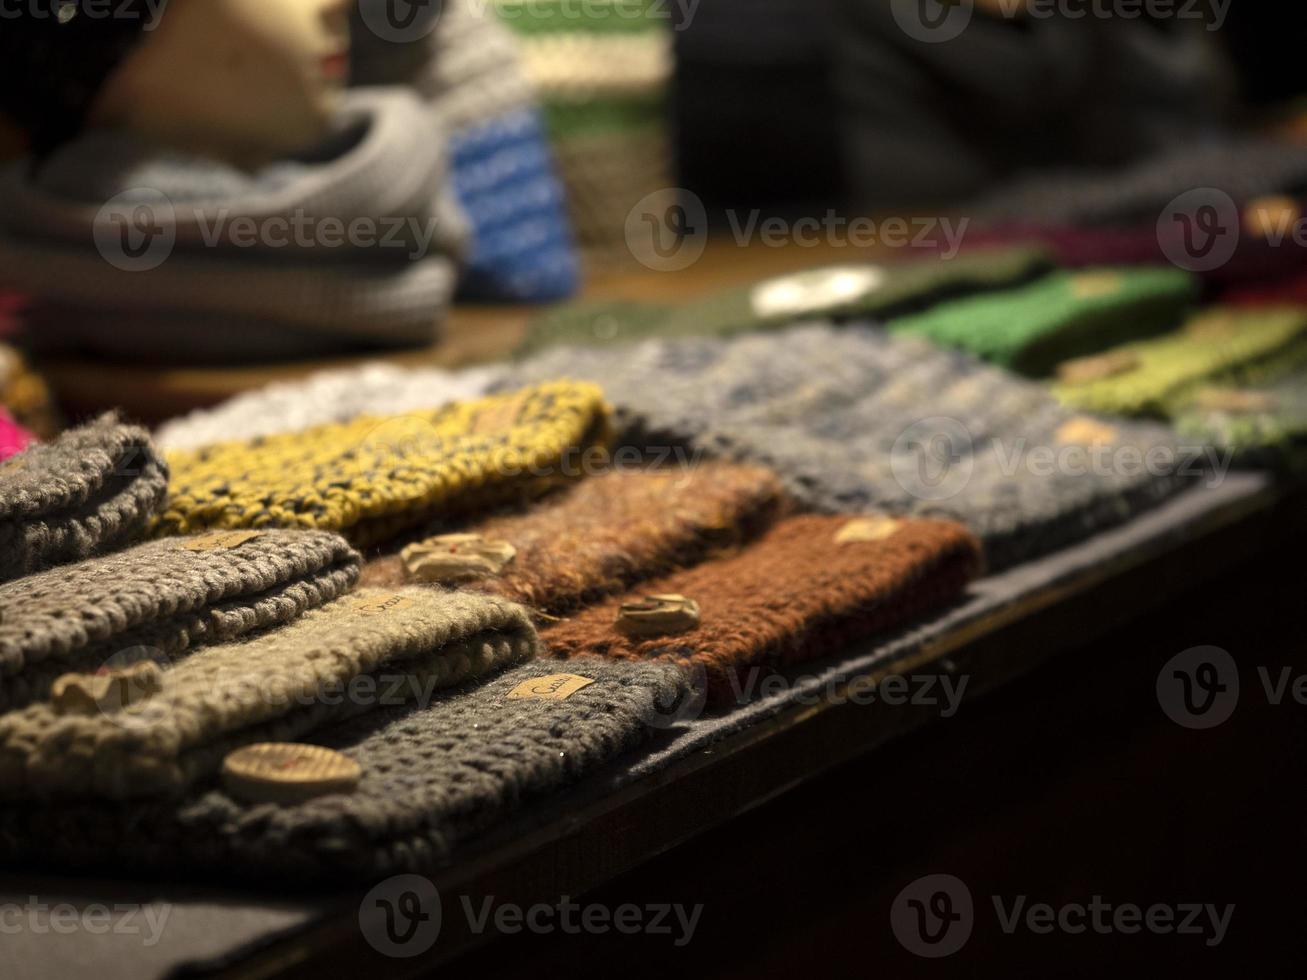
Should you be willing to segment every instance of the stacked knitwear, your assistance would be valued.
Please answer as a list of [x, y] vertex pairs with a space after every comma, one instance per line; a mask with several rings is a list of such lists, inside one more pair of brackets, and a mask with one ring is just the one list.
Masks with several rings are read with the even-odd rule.
[[0, 462], [24, 450], [35, 441], [35, 437], [13, 419], [12, 415], [4, 408], [0, 406]]
[[1128, 345], [1095, 356], [1068, 362], [1060, 368], [1055, 394], [1069, 406], [1084, 410], [1125, 415], [1169, 416], [1186, 406], [1201, 388], [1211, 385], [1245, 385], [1270, 382], [1307, 365], [1307, 310], [1296, 308], [1265, 308], [1255, 309], [1211, 307], [1195, 315], [1181, 330], [1156, 339]]
[[[290, 874], [339, 884], [341, 877], [375, 879], [402, 872], [426, 873], [446, 864], [464, 842], [496, 825], [522, 807], [543, 800], [640, 745], [676, 715], [688, 689], [683, 673], [673, 666], [578, 659], [564, 665], [548, 660], [527, 662], [484, 683], [438, 694], [429, 707], [384, 709], [319, 732], [314, 742], [345, 754], [362, 769], [358, 789], [290, 805], [243, 802], [224, 791], [200, 792], [178, 803], [143, 801], [129, 808], [98, 803], [22, 804], [0, 807], [0, 859], [24, 858], [73, 867], [191, 869], [229, 877], [263, 880], [271, 873]], [[579, 678], [563, 689], [550, 679], [562, 670]]]
[[547, 129], [567, 192], [572, 220], [581, 249], [591, 263], [609, 263], [624, 253], [627, 216], [644, 197], [673, 186], [665, 107], [673, 70], [672, 38], [665, 8], [655, 0], [592, 0], [578, 7], [567, 0], [495, 0], [500, 18], [519, 38], [525, 72], [543, 102]]
[[[592, 655], [637, 662], [667, 662], [704, 675], [710, 703], [736, 702], [751, 687], [747, 674], [756, 668], [781, 668], [846, 651], [848, 646], [906, 624], [957, 599], [982, 569], [981, 544], [962, 526], [948, 521], [807, 515], [785, 519], [741, 553], [658, 579], [632, 594], [593, 607], [545, 631], [549, 652], [561, 658]], [[697, 604], [699, 621], [675, 633], [630, 636], [620, 628], [621, 610], [646, 596], [680, 596]]]
[[1281, 469], [1297, 474], [1307, 472], [1307, 371], [1300, 370], [1273, 383], [1252, 387], [1216, 386], [1200, 389], [1175, 418], [1176, 426], [1183, 436], [1229, 451], [1237, 465]]
[[46, 697], [55, 678], [70, 671], [89, 671], [140, 653], [169, 660], [206, 644], [222, 642], [285, 623], [346, 593], [357, 581], [361, 559], [339, 536], [325, 532], [271, 530], [258, 533], [220, 533], [152, 542], [0, 585], [0, 710], [9, 710]]
[[198, 410], [162, 425], [154, 435], [155, 444], [166, 451], [192, 449], [213, 443], [292, 432], [324, 424], [348, 422], [362, 415], [387, 416], [442, 407], [450, 402], [481, 397], [500, 374], [498, 367], [470, 368], [456, 373], [439, 369], [408, 369], [376, 362], [359, 368], [320, 372], [301, 381], [277, 383], [236, 396], [216, 407]]
[[[559, 348], [523, 362], [514, 374], [514, 384], [557, 375], [602, 379], [615, 404], [622, 444], [689, 447], [714, 455], [764, 464], [779, 472], [792, 496], [802, 504], [830, 512], [882, 510], [892, 513], [954, 517], [971, 527], [984, 541], [989, 565], [998, 569], [1065, 547], [1122, 522], [1188, 484], [1187, 468], [1171, 433], [1158, 425], [1101, 423], [1066, 411], [1045, 388], [981, 363], [967, 353], [937, 349], [921, 338], [896, 336], [867, 327], [806, 326], [780, 332], [721, 339], [652, 340], [622, 348]], [[1151, 465], [1139, 468], [1125, 462], [1141, 452]], [[1056, 465], [1043, 465], [1035, 453], [1054, 453]]]
[[891, 330], [920, 335], [939, 345], [966, 349], [1000, 365], [1033, 376], [1047, 375], [1063, 360], [1176, 328], [1197, 296], [1197, 282], [1188, 272], [1170, 267], [1149, 268], [1099, 268], [1076, 273], [1057, 272], [1025, 286], [941, 304], [925, 312], [892, 320], [887, 326]]
[[[616, 594], [644, 580], [694, 563], [715, 552], [736, 546], [762, 530], [783, 507], [783, 492], [777, 478], [764, 468], [708, 461], [696, 466], [637, 470], [620, 468], [592, 477], [524, 511], [486, 519], [463, 530], [496, 547], [507, 545], [508, 564], [501, 569], [489, 569], [466, 576], [465, 587], [509, 598], [551, 616], [562, 615], [605, 596]], [[420, 564], [423, 544], [405, 553], [376, 559], [364, 568], [363, 583], [370, 586], [394, 586], [424, 580]], [[456, 553], [461, 542], [441, 537], [429, 543], [431, 554]]]
[[574, 246], [563, 187], [556, 170], [535, 92], [525, 76], [515, 37], [484, 6], [471, 0], [445, 0], [432, 31], [410, 42], [388, 41], [367, 25], [384, 22], [390, 0], [363, 0], [354, 7], [351, 83], [357, 85], [407, 85], [417, 90], [438, 118], [437, 126], [447, 133], [453, 194], [470, 224], [471, 238], [457, 293], [464, 300], [506, 302], [544, 302], [572, 296], [579, 284], [579, 259]]
[[819, 268], [713, 294], [703, 299], [679, 305], [642, 304], [623, 301], [573, 304], [545, 314], [533, 322], [519, 352], [525, 354], [557, 345], [601, 346], [651, 337], [720, 336], [785, 326], [806, 318], [894, 317], [923, 310], [948, 299], [1010, 287], [1032, 280], [1049, 269], [1047, 253], [1033, 247], [975, 251], [954, 259], [929, 258], [883, 265], [864, 263]]
[[164, 501], [169, 474], [166, 464], [156, 455], [145, 429], [120, 423], [114, 415], [106, 415], [93, 422], [67, 432], [50, 443], [34, 445], [0, 464], [0, 581], [28, 575], [56, 565], [83, 559], [127, 545], [142, 535]]
[[[293, 741], [324, 725], [390, 705], [404, 705], [538, 654], [539, 640], [525, 610], [500, 598], [464, 593], [362, 590], [300, 617], [287, 627], [238, 642], [207, 647], [156, 673], [149, 685], [138, 685], [137, 696], [109, 702], [52, 688], [51, 698], [0, 716], [0, 794], [12, 797], [93, 797], [118, 799], [177, 794], [217, 771], [228, 752], [253, 743]], [[68, 686], [90, 690], [95, 674]]]
[[353, 421], [169, 454], [173, 475], [169, 498], [153, 529], [158, 535], [183, 534], [206, 529], [297, 527], [340, 531], [359, 545], [378, 544], [441, 517], [480, 512], [497, 505], [527, 500], [581, 475], [592, 455], [602, 459], [609, 435], [607, 408], [597, 385], [550, 382], [515, 394], [454, 403], [439, 409], [388, 417], [360, 416]]

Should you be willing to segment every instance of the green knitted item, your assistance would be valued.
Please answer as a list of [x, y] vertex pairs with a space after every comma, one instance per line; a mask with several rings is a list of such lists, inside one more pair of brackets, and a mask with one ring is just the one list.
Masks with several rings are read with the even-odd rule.
[[1244, 388], [1214, 386], [1198, 391], [1188, 405], [1177, 413], [1176, 426], [1185, 438], [1202, 442], [1232, 453], [1234, 461], [1238, 466], [1279, 469], [1296, 474], [1307, 473], [1307, 370], [1300, 370], [1274, 383]]
[[557, 345], [602, 346], [650, 337], [727, 336], [752, 330], [784, 327], [804, 319], [847, 319], [870, 316], [891, 317], [922, 309], [943, 299], [1009, 286], [1029, 280], [1048, 269], [1050, 259], [1042, 249], [1029, 247], [972, 252], [947, 261], [937, 257], [884, 265], [863, 263], [824, 267], [728, 290], [682, 305], [660, 305], [623, 302], [568, 304], [535, 320], [517, 353], [526, 354]]
[[1079, 409], [1105, 413], [1168, 417], [1183, 409], [1201, 388], [1212, 385], [1244, 385], [1268, 383], [1307, 365], [1307, 308], [1246, 309], [1217, 307], [1196, 314], [1183, 329], [1159, 338], [1123, 346], [1098, 356], [1065, 363], [1053, 392], [1066, 404]]
[[1057, 272], [1022, 287], [942, 304], [927, 311], [890, 321], [888, 329], [924, 336], [938, 345], [966, 349], [998, 364], [1032, 376], [1046, 376], [1062, 361], [1171, 329], [1178, 325], [1197, 294], [1197, 280], [1191, 273], [1172, 267], [1139, 267]]
[[618, 34], [636, 34], [657, 29], [668, 23], [666, 0], [584, 0], [583, 4], [572, 0], [495, 0], [495, 7], [501, 19], [520, 35], [533, 36], [555, 33]]

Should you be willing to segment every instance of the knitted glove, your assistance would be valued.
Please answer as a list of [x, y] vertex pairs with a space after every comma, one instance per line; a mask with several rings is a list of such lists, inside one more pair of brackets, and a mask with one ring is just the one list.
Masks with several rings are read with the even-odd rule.
[[126, 545], [141, 534], [164, 500], [169, 469], [156, 455], [144, 428], [120, 424], [112, 413], [92, 423], [70, 431], [50, 443], [36, 445], [0, 464], [0, 581], [31, 574], [51, 566], [82, 559]]
[[1046, 375], [1063, 360], [1176, 327], [1197, 297], [1197, 280], [1184, 270], [1167, 267], [1093, 269], [1077, 273], [1057, 272], [1026, 286], [945, 303], [919, 314], [891, 320], [886, 326], [891, 330], [920, 335], [939, 345], [965, 349], [1004, 366], [1029, 375]]
[[1307, 311], [1292, 308], [1244, 309], [1213, 307], [1198, 313], [1182, 330], [1154, 340], [1127, 345], [1094, 357], [1066, 363], [1059, 373], [1061, 380], [1053, 390], [1068, 405], [1092, 411], [1128, 415], [1169, 416], [1200, 388], [1210, 384], [1242, 384], [1269, 381], [1307, 364]]
[[451, 404], [440, 409], [387, 418], [362, 416], [349, 422], [169, 455], [174, 474], [169, 500], [154, 529], [156, 534], [176, 534], [211, 528], [301, 527], [338, 530], [358, 544], [378, 543], [438, 517], [487, 509], [497, 504], [530, 498], [579, 475], [589, 450], [601, 450], [607, 438], [607, 412], [600, 389], [593, 385], [551, 382], [514, 395]]
[[[177, 793], [215, 771], [226, 753], [246, 743], [293, 740], [332, 721], [361, 714], [387, 704], [405, 704], [537, 654], [539, 641], [524, 609], [503, 600], [474, 594], [411, 590], [398, 593], [364, 590], [308, 613], [288, 626], [239, 642], [209, 647], [175, 663], [135, 697], [107, 703], [62, 697], [56, 688], [49, 700], [0, 716], [0, 794], [8, 796], [99, 796], [115, 799]], [[93, 676], [78, 682], [89, 688]]]
[[[776, 477], [766, 469], [722, 463], [705, 463], [694, 468], [669, 467], [655, 470], [615, 470], [589, 478], [523, 512], [489, 518], [464, 529], [497, 546], [507, 544], [514, 554], [500, 571], [469, 572], [468, 587], [517, 601], [550, 615], [561, 615], [603, 597], [621, 592], [645, 579], [696, 563], [712, 551], [732, 547], [760, 531], [781, 510], [783, 493]], [[391, 587], [424, 579], [418, 561], [424, 553], [422, 546], [406, 550], [407, 560], [396, 554], [369, 562], [364, 571], [363, 584]]]
[[890, 317], [929, 307], [948, 298], [1009, 286], [1031, 279], [1047, 269], [1047, 254], [1032, 247], [970, 253], [947, 261], [935, 258], [879, 266], [870, 264], [833, 266], [763, 281], [676, 306], [614, 302], [571, 305], [543, 315], [533, 325], [518, 353], [528, 353], [559, 344], [598, 346], [652, 337], [729, 335], [754, 330], [782, 327], [807, 318]]
[[[710, 702], [733, 702], [752, 686], [747, 675], [753, 667], [782, 667], [827, 656], [852, 644], [908, 623], [955, 600], [982, 569], [980, 544], [964, 527], [944, 521], [809, 515], [784, 520], [743, 552], [658, 579], [630, 595], [595, 606], [545, 631], [550, 653], [563, 658], [590, 654], [638, 662], [663, 661], [705, 671]], [[682, 596], [698, 605], [699, 623], [677, 632], [648, 636], [624, 634], [621, 611], [645, 596]]]
[[240, 532], [154, 542], [0, 585], [0, 711], [21, 706], [46, 695], [52, 682], [63, 672], [98, 669], [111, 655], [143, 647], [153, 655], [172, 657], [202, 645], [228, 640], [286, 622], [349, 591], [358, 578], [360, 558], [340, 537], [330, 533], [269, 530], [255, 534]]
[[185, 867], [229, 877], [264, 879], [273, 872], [340, 882], [341, 876], [375, 879], [403, 871], [426, 873], [448, 862], [466, 840], [499, 824], [512, 813], [574, 783], [643, 743], [663, 720], [673, 715], [686, 691], [686, 679], [674, 666], [576, 660], [561, 668], [592, 682], [572, 691], [542, 680], [561, 671], [557, 661], [532, 661], [479, 686], [465, 687], [440, 695], [429, 707], [391, 708], [322, 731], [314, 741], [342, 752], [362, 768], [361, 780], [354, 793], [329, 795], [294, 805], [247, 804], [217, 790], [177, 804], [142, 802], [129, 807], [86, 804], [0, 806], [0, 858], [41, 856], [43, 861], [73, 866], [176, 869]]

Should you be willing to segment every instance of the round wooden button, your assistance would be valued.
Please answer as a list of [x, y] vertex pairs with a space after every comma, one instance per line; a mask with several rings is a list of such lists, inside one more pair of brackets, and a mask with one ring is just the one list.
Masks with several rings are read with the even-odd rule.
[[648, 595], [642, 600], [623, 604], [619, 609], [615, 627], [618, 632], [630, 637], [655, 637], [683, 632], [696, 628], [700, 622], [700, 611], [698, 603], [681, 595]]
[[1057, 372], [1058, 378], [1062, 383], [1070, 385], [1084, 385], [1114, 377], [1135, 370], [1140, 364], [1138, 355], [1130, 351], [1122, 350], [1070, 360], [1060, 365]]
[[410, 576], [419, 581], [453, 585], [501, 575], [517, 555], [516, 549], [507, 542], [483, 538], [475, 534], [451, 534], [434, 537], [408, 546], [401, 551], [401, 558]]
[[294, 743], [260, 743], [233, 751], [224, 760], [222, 768], [223, 783], [228, 792], [246, 802], [288, 804], [303, 802], [324, 795], [354, 792], [363, 773], [356, 762], [343, 754], [320, 746]]

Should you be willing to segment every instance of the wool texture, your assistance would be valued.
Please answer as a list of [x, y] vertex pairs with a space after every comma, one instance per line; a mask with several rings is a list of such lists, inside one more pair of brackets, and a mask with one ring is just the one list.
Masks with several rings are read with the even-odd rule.
[[[50, 390], [44, 380], [30, 368], [25, 359], [16, 349], [6, 343], [0, 343], [0, 405], [7, 409], [18, 423], [43, 440], [53, 439], [60, 430], [59, 419]], [[3, 307], [4, 297], [0, 297], [0, 328], [4, 325], [5, 311]]]
[[289, 874], [338, 883], [342, 877], [371, 880], [402, 872], [426, 873], [448, 863], [462, 845], [523, 808], [560, 791], [639, 746], [674, 717], [688, 691], [685, 675], [673, 666], [577, 659], [562, 668], [594, 681], [564, 699], [512, 697], [512, 692], [561, 670], [557, 661], [531, 661], [485, 682], [439, 693], [429, 706], [388, 708], [316, 732], [314, 742], [342, 752], [362, 766], [362, 781], [353, 793], [326, 796], [296, 805], [246, 804], [221, 791], [200, 792], [180, 802], [140, 801], [128, 807], [88, 803], [0, 806], [0, 857], [22, 856], [73, 867], [187, 869], [227, 878], [267, 880]]
[[1197, 280], [1184, 270], [1167, 267], [1129, 269], [1111, 266], [1077, 273], [1057, 272], [1022, 287], [944, 303], [922, 313], [890, 320], [887, 329], [922, 336], [939, 345], [962, 348], [1003, 366], [1033, 376], [1047, 375], [1062, 361], [1175, 328], [1197, 297]]
[[1249, 309], [1210, 307], [1196, 314], [1182, 329], [1166, 336], [1117, 348], [1104, 356], [1126, 358], [1122, 368], [1106, 377], [1081, 383], [1061, 382], [1053, 388], [1058, 397], [1069, 406], [1095, 412], [1166, 417], [1185, 405], [1200, 387], [1215, 384], [1250, 384], [1268, 382], [1307, 365], [1307, 310], [1296, 308]]
[[[984, 540], [989, 567], [1000, 569], [1067, 546], [1123, 522], [1190, 483], [1173, 434], [1161, 426], [1129, 423], [1096, 424], [1067, 410], [1043, 387], [982, 363], [967, 353], [936, 348], [922, 339], [851, 324], [845, 327], [815, 326], [723, 339], [652, 340], [617, 348], [557, 348], [520, 363], [508, 381], [510, 385], [558, 375], [601, 381], [615, 404], [620, 447], [685, 447], [712, 456], [763, 464], [779, 473], [791, 495], [804, 506], [830, 512], [881, 510], [893, 513], [952, 517], [968, 525]], [[1038, 451], [1066, 457], [1068, 465], [1048, 467], [1030, 455]], [[1110, 464], [1137, 453], [1152, 461], [1149, 467]]]
[[1054, 173], [1023, 178], [977, 201], [970, 212], [979, 215], [978, 224], [1025, 223], [1068, 225], [1130, 224], [1134, 220], [1155, 222], [1176, 197], [1199, 187], [1226, 193], [1240, 207], [1262, 197], [1307, 191], [1307, 146], [1258, 138], [1178, 145], [1125, 169]]
[[259, 389], [243, 393], [213, 408], [201, 409], [163, 424], [154, 435], [155, 444], [165, 450], [193, 449], [215, 443], [297, 431], [324, 424], [348, 422], [362, 415], [385, 416], [441, 407], [451, 402], [482, 397], [503, 372], [496, 366], [470, 368], [455, 372], [433, 368], [407, 369], [384, 363], [374, 363], [351, 369], [316, 373], [301, 381], [275, 383]]
[[[186, 362], [288, 359], [348, 351], [429, 344], [434, 339], [454, 288], [466, 227], [449, 193], [444, 141], [427, 108], [409, 91], [375, 89], [346, 94], [327, 140], [298, 159], [278, 161], [251, 172], [200, 156], [169, 153], [129, 132], [90, 128], [34, 169], [24, 160], [0, 171], [0, 285], [34, 297], [26, 316], [33, 340], [46, 346]], [[155, 231], [139, 241], [106, 237], [105, 202], [146, 217]]]
[[920, 311], [947, 299], [1015, 285], [1036, 277], [1049, 268], [1047, 254], [1033, 247], [974, 252], [951, 260], [935, 258], [882, 265], [869, 264], [828, 267], [762, 281], [680, 305], [641, 304], [623, 301], [573, 304], [545, 314], [534, 321], [518, 353], [526, 354], [560, 344], [599, 346], [653, 337], [733, 335], [754, 330], [779, 328], [804, 319], [840, 319], [871, 316], [886, 318]]
[[0, 462], [24, 450], [35, 441], [35, 437], [15, 421], [6, 408], [0, 407]]
[[[710, 461], [696, 466], [640, 470], [615, 469], [589, 478], [523, 511], [489, 518], [461, 530], [513, 546], [517, 555], [500, 576], [480, 578], [465, 587], [505, 597], [551, 616], [562, 615], [605, 596], [619, 593], [643, 580], [695, 563], [713, 552], [731, 548], [757, 534], [784, 506], [784, 493], [776, 476], [764, 468]], [[411, 581], [403, 560], [394, 554], [367, 563], [362, 582], [370, 586], [396, 586]]]
[[308, 613], [284, 628], [234, 643], [210, 646], [176, 662], [163, 675], [161, 689], [137, 702], [88, 714], [60, 713], [52, 702], [40, 702], [0, 716], [0, 794], [12, 797], [101, 797], [112, 799], [179, 794], [196, 781], [214, 773], [227, 753], [245, 744], [295, 740], [335, 720], [356, 716], [383, 706], [408, 703], [539, 654], [539, 640], [524, 608], [495, 597], [421, 589], [396, 592], [362, 590]]
[[1176, 411], [1175, 424], [1182, 436], [1230, 452], [1235, 465], [1286, 471], [1299, 476], [1307, 471], [1307, 370], [1300, 370], [1273, 383], [1244, 387], [1213, 387], [1199, 390], [1186, 406]]
[[127, 545], [142, 535], [165, 499], [169, 469], [155, 452], [145, 429], [121, 423], [110, 413], [93, 422], [67, 432], [50, 443], [34, 445], [0, 464], [0, 581], [31, 574], [59, 564], [80, 560]]
[[601, 390], [595, 385], [552, 381], [515, 394], [452, 404], [436, 410], [389, 417], [362, 416], [348, 422], [169, 454], [173, 475], [168, 502], [153, 529], [157, 535], [182, 534], [217, 528], [305, 527], [340, 531], [359, 545], [378, 544], [441, 516], [483, 512], [492, 506], [530, 499], [579, 475], [590, 453], [601, 457], [609, 435], [607, 411]]
[[436, 126], [448, 134], [452, 191], [470, 226], [470, 242], [457, 293], [460, 299], [502, 302], [546, 302], [570, 297], [579, 284], [579, 258], [572, 239], [565, 195], [552, 155], [536, 95], [524, 73], [516, 40], [492, 12], [470, 0], [446, 0], [431, 31], [409, 43], [387, 40], [367, 25], [386, 21], [388, 0], [363, 0], [354, 6], [351, 83], [355, 85], [404, 85], [416, 90], [433, 112]]
[[172, 659], [202, 645], [225, 641], [286, 622], [347, 592], [358, 580], [361, 558], [339, 536], [325, 532], [271, 530], [225, 542], [193, 537], [145, 543], [123, 551], [58, 568], [0, 585], [0, 710], [8, 710], [46, 696], [52, 681], [63, 672], [96, 670], [114, 655], [146, 647], [152, 654]]
[[[740, 553], [661, 578], [627, 596], [600, 604], [544, 631], [550, 654], [562, 658], [588, 654], [640, 662], [667, 662], [704, 673], [710, 702], [729, 704], [750, 688], [748, 672], [755, 667], [780, 668], [837, 653], [852, 644], [908, 623], [955, 600], [982, 569], [981, 544], [961, 525], [944, 521], [907, 519], [881, 540], [838, 540], [838, 534], [852, 522], [849, 516], [806, 515], [785, 519]], [[702, 617], [698, 626], [683, 633], [649, 638], [627, 637], [614, 628], [621, 605], [648, 595], [679, 594], [698, 603]]]

